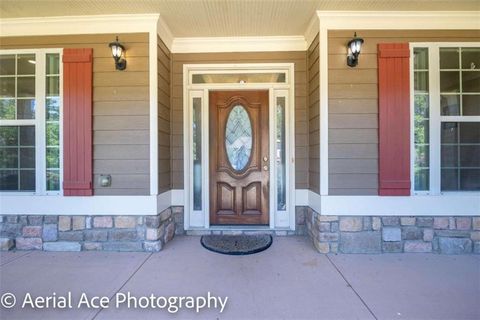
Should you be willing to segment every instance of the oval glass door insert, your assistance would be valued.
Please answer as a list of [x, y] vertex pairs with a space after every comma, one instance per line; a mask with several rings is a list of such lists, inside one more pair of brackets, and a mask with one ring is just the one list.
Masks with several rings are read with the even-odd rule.
[[248, 163], [251, 155], [252, 147], [252, 125], [248, 114], [244, 107], [240, 105], [236, 105], [230, 112], [227, 119], [225, 137], [225, 142], [227, 157], [233, 169], [237, 171], [242, 171]]

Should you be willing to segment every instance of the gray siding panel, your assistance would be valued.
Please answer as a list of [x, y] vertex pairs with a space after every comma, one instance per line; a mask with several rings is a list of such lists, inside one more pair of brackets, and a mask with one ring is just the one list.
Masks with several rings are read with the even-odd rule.
[[171, 93], [172, 92], [171, 79], [171, 53], [161, 39], [158, 36], [157, 41], [157, 60], [158, 82], [158, 157], [159, 161], [158, 166], [158, 192], [161, 193], [170, 190], [172, 186], [172, 152], [171, 135], [173, 127], [172, 124]]
[[319, 127], [320, 123], [319, 114], [319, 36], [317, 35], [307, 51], [308, 78], [309, 80], [307, 85], [309, 94], [308, 99], [308, 117], [309, 121], [308, 125], [309, 139], [308, 147], [309, 159], [309, 189], [314, 192], [320, 193], [320, 162]]

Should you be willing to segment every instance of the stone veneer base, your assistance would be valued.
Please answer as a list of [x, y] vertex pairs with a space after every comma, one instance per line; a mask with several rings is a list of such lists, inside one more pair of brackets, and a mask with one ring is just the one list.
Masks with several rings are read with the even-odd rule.
[[112, 251], [136, 251], [157, 252], [176, 235], [194, 235], [217, 234], [231, 235], [244, 234], [268, 234], [279, 236], [305, 235], [311, 239], [315, 248], [321, 253], [380, 253], [429, 252], [445, 254], [461, 254], [480, 253], [480, 216], [470, 217], [461, 216], [451, 217], [397, 216], [343, 216], [321, 215], [306, 206], [297, 206], [295, 214], [296, 231], [286, 230], [252, 230], [248, 231], [226, 230], [184, 230], [183, 215], [183, 207], [171, 207], [155, 216], [110, 216], [90, 215], [72, 216], [10, 215], [0, 216], [0, 251], [8, 250], [87, 251], [97, 250]]
[[0, 216], [0, 251], [13, 249], [22, 250], [67, 251], [90, 251], [94, 250], [115, 251], [142, 251], [153, 252], [160, 251], [166, 243], [173, 239], [175, 234], [183, 234], [183, 207], [171, 207], [154, 216], [122, 216], [100, 215], [80, 215], [76, 216], [52, 215], [10, 215]]
[[454, 216], [448, 217], [438, 216], [343, 216], [321, 215], [309, 208], [306, 210], [305, 223], [308, 235], [316, 249], [321, 253], [426, 253], [455, 254], [480, 254], [480, 216]]

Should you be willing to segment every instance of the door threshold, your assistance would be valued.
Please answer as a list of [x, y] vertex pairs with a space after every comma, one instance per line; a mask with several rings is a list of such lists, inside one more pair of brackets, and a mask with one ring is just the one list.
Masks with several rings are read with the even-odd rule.
[[211, 226], [208, 228], [200, 228], [202, 227], [196, 228], [193, 227], [188, 230], [197, 231], [273, 231], [271, 232], [278, 231], [290, 231], [292, 230], [288, 227], [283, 227], [271, 228], [268, 226], [256, 225], [258, 226], [240, 225], [224, 225], [220, 226], [216, 225], [215, 226]]

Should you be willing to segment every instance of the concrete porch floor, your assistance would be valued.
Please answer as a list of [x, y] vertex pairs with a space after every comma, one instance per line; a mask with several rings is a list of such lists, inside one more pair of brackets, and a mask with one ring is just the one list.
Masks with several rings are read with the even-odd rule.
[[[69, 252], [4, 252], [0, 254], [0, 295], [9, 292], [17, 295], [17, 305], [11, 309], [0, 308], [0, 319], [238, 319], [480, 319], [480, 256], [452, 256], [428, 254], [338, 255], [320, 255], [304, 237], [276, 237], [270, 249], [258, 254], [246, 256], [228, 256], [212, 253], [202, 248], [197, 237], [177, 237], [159, 253]], [[75, 308], [68, 310], [19, 308], [26, 293], [36, 296], [64, 295], [69, 291], [76, 297], [85, 292], [88, 297], [99, 296], [114, 297], [117, 292], [128, 292], [137, 297], [153, 294], [157, 296], [205, 296], [209, 290], [214, 296], [228, 296], [227, 306], [221, 315], [218, 309], [204, 310], [197, 314], [189, 309], [171, 315], [165, 309], [114, 309], [114, 302], [109, 309]]]

